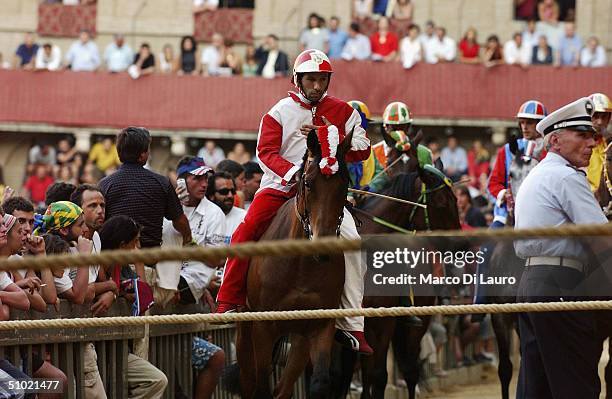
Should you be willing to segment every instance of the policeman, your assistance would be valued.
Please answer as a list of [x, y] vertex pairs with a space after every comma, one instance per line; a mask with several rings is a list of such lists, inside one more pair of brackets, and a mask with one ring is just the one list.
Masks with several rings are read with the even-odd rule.
[[[515, 218], [515, 228], [519, 229], [572, 224], [607, 223], [606, 219], [590, 190], [585, 174], [579, 168], [588, 166], [592, 150], [595, 145], [593, 124], [591, 118], [594, 111], [593, 101], [585, 97], [563, 107], [548, 116], [537, 124], [537, 131], [543, 135], [548, 154], [531, 172], [523, 182], [516, 199]], [[521, 366], [516, 398], [526, 399], [559, 398], [574, 398], [595, 399], [599, 397], [600, 386], [597, 368], [601, 350], [595, 331], [595, 320], [592, 312], [536, 312], [519, 314], [519, 325], [521, 344]], [[531, 239], [514, 242], [517, 256], [526, 260], [526, 267], [519, 285], [517, 302], [550, 302], [568, 300], [580, 300], [581, 293], [576, 290], [584, 281], [587, 256], [582, 244], [570, 239]]]

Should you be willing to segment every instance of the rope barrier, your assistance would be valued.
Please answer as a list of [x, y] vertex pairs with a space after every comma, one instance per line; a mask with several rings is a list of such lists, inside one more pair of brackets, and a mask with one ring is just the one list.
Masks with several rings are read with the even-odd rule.
[[[161, 261], [176, 260], [189, 260], [210, 261], [233, 257], [243, 258], [257, 256], [297, 256], [336, 253], [347, 251], [360, 250], [363, 242], [367, 241], [368, 235], [359, 240], [350, 240], [328, 237], [312, 240], [282, 240], [247, 243], [225, 247], [190, 247], [167, 249], [150, 249], [135, 251], [117, 250], [94, 254], [39, 256], [26, 257], [19, 259], [0, 259], [0, 270], [9, 270], [27, 269], [38, 270], [48, 268], [52, 269], [92, 265], [108, 265], [137, 263], [154, 264]], [[511, 228], [497, 229], [478, 229], [463, 231], [447, 231], [417, 232], [416, 237], [477, 238], [482, 239], [491, 238], [522, 239], [538, 237], [551, 237], [568, 236], [581, 237], [608, 236], [612, 235], [612, 224], [595, 224], [591, 225], [566, 225], [555, 227], [516, 230]], [[392, 234], [385, 236], [392, 237], [396, 245], [414, 243], [415, 235]]]
[[530, 303], [488, 304], [464, 305], [446, 305], [415, 307], [372, 308], [356, 309], [333, 309], [278, 311], [252, 312], [217, 314], [199, 314], [146, 316], [134, 317], [130, 316], [116, 317], [60, 319], [30, 320], [13, 320], [0, 322], [0, 330], [63, 328], [80, 328], [175, 324], [216, 323], [224, 323], [254, 321], [275, 321], [317, 319], [332, 319], [352, 316], [377, 317], [422, 316], [431, 315], [452, 315], [482, 313], [552, 312], [569, 311], [612, 310], [612, 301], [602, 301]]

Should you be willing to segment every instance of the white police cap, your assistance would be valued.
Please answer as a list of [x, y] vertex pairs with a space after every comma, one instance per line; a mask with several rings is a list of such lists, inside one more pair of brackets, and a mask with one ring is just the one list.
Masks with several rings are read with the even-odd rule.
[[594, 110], [594, 104], [589, 98], [584, 97], [569, 104], [564, 106], [550, 114], [539, 122], [536, 127], [537, 132], [543, 135], [562, 129], [585, 131], [595, 131], [591, 120]]

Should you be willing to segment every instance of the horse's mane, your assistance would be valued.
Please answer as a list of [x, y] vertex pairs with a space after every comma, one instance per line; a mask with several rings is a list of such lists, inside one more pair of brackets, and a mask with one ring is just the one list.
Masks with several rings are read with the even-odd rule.
[[407, 199], [412, 197], [414, 189], [416, 179], [418, 178], [418, 172], [412, 172], [410, 173], [404, 173], [394, 176], [387, 188], [383, 190], [384, 193], [393, 197]]

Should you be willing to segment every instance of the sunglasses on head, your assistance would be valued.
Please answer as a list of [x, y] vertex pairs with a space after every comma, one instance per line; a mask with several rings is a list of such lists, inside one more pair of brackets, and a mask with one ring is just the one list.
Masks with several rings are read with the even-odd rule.
[[216, 190], [216, 192], [222, 195], [227, 195], [231, 192], [234, 196], [236, 194], [236, 190], [234, 188], [230, 189], [228, 188], [224, 188], [222, 189]]

